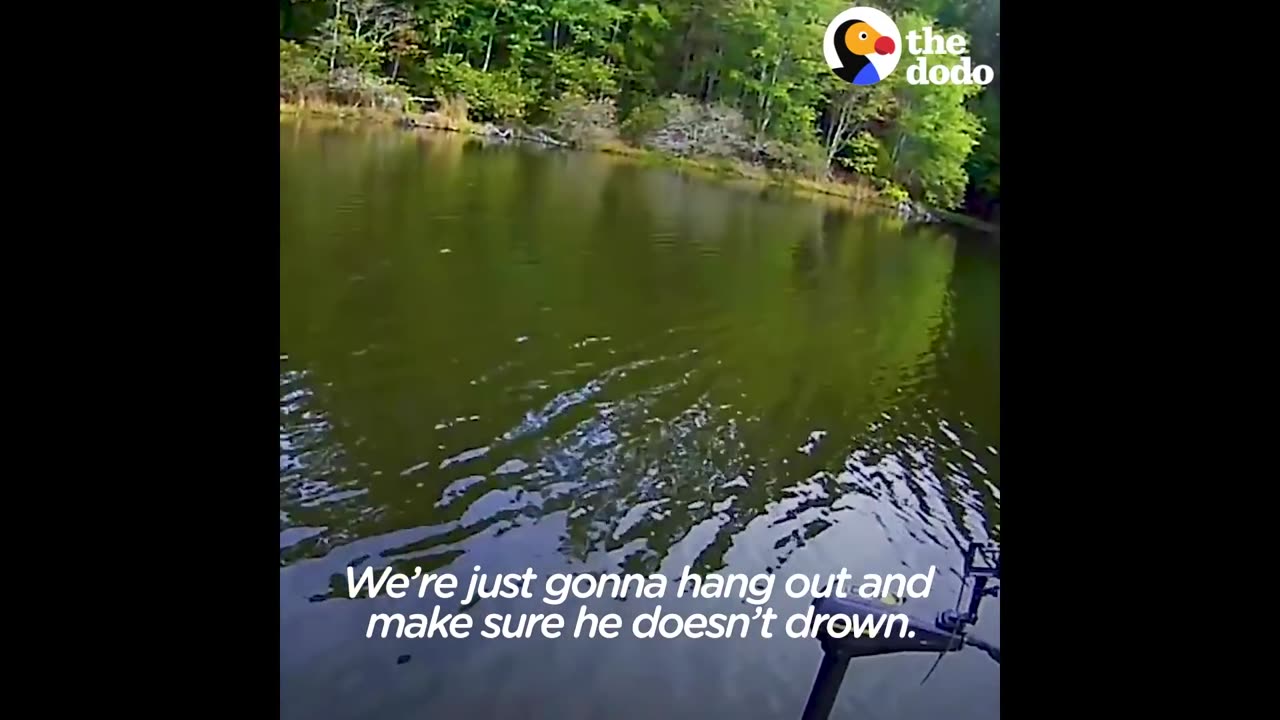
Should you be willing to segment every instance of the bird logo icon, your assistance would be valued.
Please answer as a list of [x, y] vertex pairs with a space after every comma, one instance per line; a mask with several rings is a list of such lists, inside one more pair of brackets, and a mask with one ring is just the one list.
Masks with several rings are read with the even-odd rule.
[[828, 64], [839, 78], [854, 85], [872, 85], [888, 77], [896, 67], [901, 55], [901, 36], [896, 24], [883, 12], [872, 8], [854, 7], [839, 14], [828, 25], [824, 39], [824, 54]]

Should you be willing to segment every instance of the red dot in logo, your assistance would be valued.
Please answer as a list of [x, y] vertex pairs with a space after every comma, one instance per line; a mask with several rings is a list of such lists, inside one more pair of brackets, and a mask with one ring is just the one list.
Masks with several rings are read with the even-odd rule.
[[892, 54], [895, 49], [895, 44], [891, 37], [883, 36], [875, 41], [874, 48], [877, 53], [885, 55]]

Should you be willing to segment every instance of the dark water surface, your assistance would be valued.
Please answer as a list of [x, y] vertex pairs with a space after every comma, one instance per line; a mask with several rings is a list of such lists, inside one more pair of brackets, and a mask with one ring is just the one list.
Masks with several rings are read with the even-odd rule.
[[[816, 641], [786, 638], [781, 621], [807, 604], [781, 592], [788, 574], [938, 571], [931, 595], [905, 605], [926, 618], [955, 602], [966, 539], [999, 539], [999, 251], [951, 230], [904, 228], [894, 220], [638, 167], [599, 155], [483, 145], [457, 136], [422, 138], [391, 131], [335, 131], [281, 124], [280, 575], [282, 717], [289, 719], [484, 717], [601, 718], [798, 718], [821, 656]], [[479, 622], [487, 613], [559, 610], [572, 627], [580, 601], [553, 609], [537, 601], [483, 600], [469, 611], [478, 621], [470, 639], [365, 639], [370, 612], [432, 612], [432, 599], [347, 599], [347, 565], [450, 571], [465, 579], [476, 564], [488, 572], [660, 572], [677, 579], [686, 564], [701, 572], [777, 573], [775, 637], [710, 640], [566, 639], [484, 640]], [[999, 667], [975, 650], [949, 655], [922, 688], [934, 655], [903, 655], [854, 661], [833, 718], [988, 720], [999, 716]], [[739, 612], [755, 609], [739, 600], [668, 599], [663, 609]], [[655, 600], [590, 600], [595, 613], [618, 612], [627, 622]], [[999, 599], [990, 599], [976, 632], [999, 639]], [[456, 612], [461, 595], [441, 606]]]

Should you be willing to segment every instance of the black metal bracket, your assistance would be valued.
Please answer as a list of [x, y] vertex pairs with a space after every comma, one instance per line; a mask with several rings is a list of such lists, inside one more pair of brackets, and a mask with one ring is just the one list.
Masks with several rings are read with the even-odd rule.
[[[979, 608], [983, 597], [998, 596], [999, 585], [988, 587], [988, 581], [1000, 579], [1000, 555], [998, 547], [990, 543], [972, 542], [964, 553], [964, 579], [974, 578], [974, 586], [966, 612], [961, 614], [949, 609], [940, 613], [931, 627], [927, 623], [907, 616], [911, 637], [884, 635], [877, 637], [851, 637], [845, 633], [833, 634], [830, 621], [820, 624], [815, 634], [823, 649], [823, 657], [803, 714], [803, 720], [825, 720], [830, 715], [851, 658], [906, 652], [955, 652], [967, 645], [981, 649], [999, 663], [999, 648], [965, 635], [966, 627], [977, 622]], [[830, 614], [875, 614], [885, 612], [885, 608], [861, 599], [828, 597], [817, 599], [813, 603], [815, 610]]]
[[971, 542], [964, 555], [964, 576], [969, 577], [992, 577], [999, 580], [1000, 574], [1000, 550], [994, 543]]

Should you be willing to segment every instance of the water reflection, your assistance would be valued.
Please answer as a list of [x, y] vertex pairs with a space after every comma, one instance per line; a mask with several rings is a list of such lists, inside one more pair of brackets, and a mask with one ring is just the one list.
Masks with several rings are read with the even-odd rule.
[[[281, 496], [282, 609], [287, 623], [319, 623], [296, 603], [345, 607], [345, 565], [467, 572], [476, 564], [542, 572], [619, 570], [677, 574], [684, 563], [702, 572], [832, 572], [844, 563], [870, 573], [932, 562], [954, 573], [966, 541], [999, 536], [998, 265], [944, 232], [906, 229], [890, 220], [756, 194], [584, 155], [474, 146], [450, 137], [316, 135], [290, 132], [282, 137]], [[361, 665], [364, 614], [333, 610], [350, 626], [329, 651], [336, 669]], [[777, 671], [806, 691], [811, 665]], [[320, 672], [302, 650], [292, 662]]]

